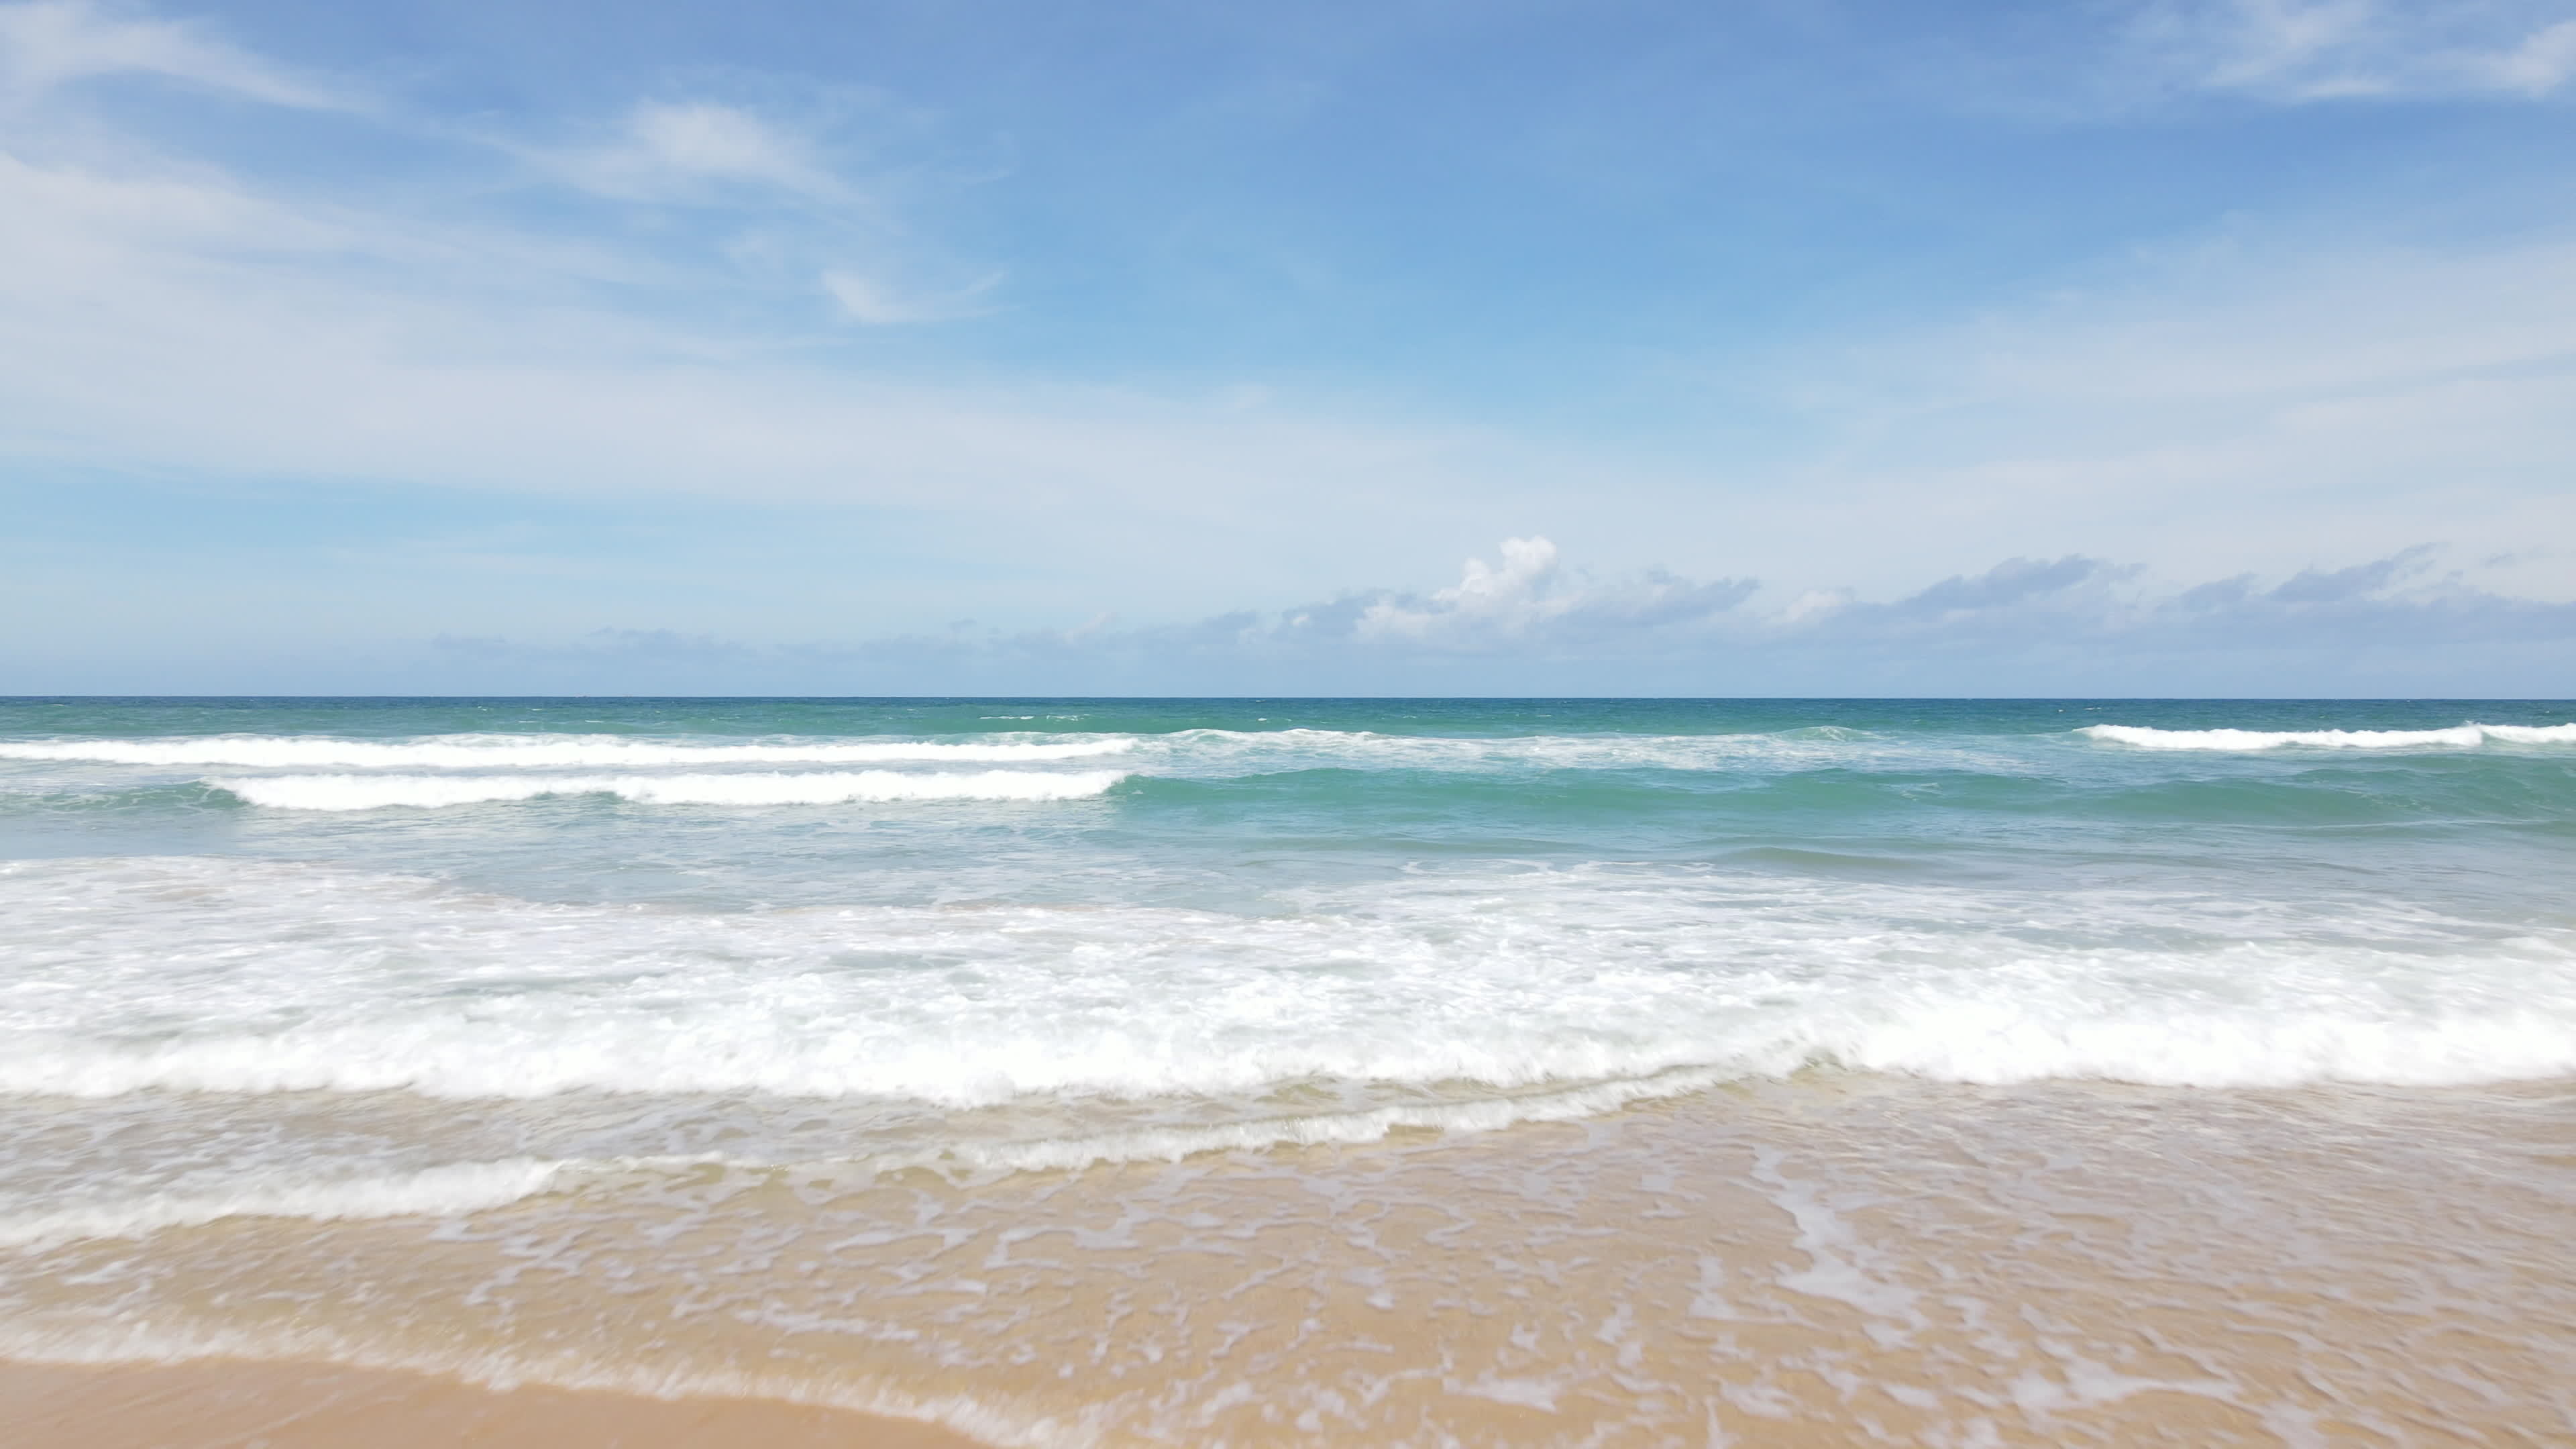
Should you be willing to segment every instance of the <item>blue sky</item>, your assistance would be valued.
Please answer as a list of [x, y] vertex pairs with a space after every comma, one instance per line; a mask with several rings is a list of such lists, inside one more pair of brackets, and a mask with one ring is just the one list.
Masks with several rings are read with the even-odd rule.
[[170, 7], [43, 0], [0, 13], [0, 692], [1287, 692], [2576, 694], [2576, 0], [2132, 0], [2045, 4], [1372, 3], [236, 4]]

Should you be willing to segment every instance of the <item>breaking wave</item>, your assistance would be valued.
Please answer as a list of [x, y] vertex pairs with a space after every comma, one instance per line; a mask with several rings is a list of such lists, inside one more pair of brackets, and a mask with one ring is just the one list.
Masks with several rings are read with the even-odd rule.
[[159, 739], [0, 742], [0, 760], [79, 762], [155, 766], [219, 766], [290, 769], [623, 769], [766, 764], [864, 764], [886, 762], [1034, 763], [1123, 753], [1136, 747], [1133, 737], [1106, 736], [1068, 741], [893, 741], [718, 744], [639, 740], [616, 736], [453, 735], [403, 742], [304, 737], [227, 736]]
[[23, 960], [20, 993], [0, 1003], [0, 1091], [98, 1098], [144, 1090], [406, 1092], [439, 1099], [697, 1093], [908, 1102], [943, 1112], [1036, 1101], [1254, 1100], [1299, 1083], [1362, 1084], [1364, 1108], [1403, 1104], [1412, 1091], [1479, 1100], [1694, 1072], [1766, 1077], [1823, 1065], [1986, 1084], [2068, 1076], [2199, 1086], [2480, 1083], [2576, 1074], [2576, 932], [2537, 923], [2515, 933], [2418, 909], [2353, 900], [2253, 903], [2120, 890], [2006, 891], [1648, 869], [1527, 871], [1387, 883], [1288, 917], [1154, 906], [887, 906], [701, 913], [531, 902], [430, 890], [414, 879], [274, 864], [166, 860], [117, 868], [46, 861], [0, 869], [0, 902]]
[[672, 805], [769, 806], [919, 801], [1049, 801], [1097, 797], [1128, 776], [1120, 770], [1059, 773], [994, 770], [970, 773], [906, 773], [887, 771], [705, 774], [653, 776], [432, 775], [296, 775], [218, 780], [208, 783], [252, 805], [269, 808], [322, 811], [357, 811], [393, 807], [429, 808], [522, 801], [555, 796], [608, 795], [636, 803]]
[[2576, 744], [2576, 723], [2547, 726], [2518, 726], [2469, 723], [2454, 727], [2423, 730], [2348, 730], [2264, 731], [2237, 729], [2171, 730], [2143, 726], [2093, 725], [2076, 731], [2093, 739], [2147, 749], [2181, 751], [2253, 751], [2292, 747], [2343, 749], [2402, 749], [2477, 748], [2487, 744], [2532, 745]]

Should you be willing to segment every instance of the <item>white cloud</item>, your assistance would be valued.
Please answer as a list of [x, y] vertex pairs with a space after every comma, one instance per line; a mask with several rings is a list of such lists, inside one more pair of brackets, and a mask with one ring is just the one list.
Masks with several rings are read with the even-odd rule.
[[[550, 149], [503, 144], [542, 172], [592, 194], [622, 200], [702, 207], [727, 214], [738, 227], [724, 250], [747, 270], [774, 276], [810, 275], [841, 317], [865, 326], [920, 325], [978, 315], [1001, 280], [999, 271], [959, 283], [955, 264], [889, 257], [888, 238], [903, 229], [888, 218], [883, 201], [836, 170], [818, 136], [746, 109], [708, 100], [642, 103], [624, 117], [612, 142], [585, 148]], [[846, 257], [856, 252], [868, 262], [839, 261], [815, 267], [817, 256]], [[943, 278], [944, 286], [909, 280], [910, 273]]]
[[2267, 587], [2250, 574], [2182, 585], [2148, 581], [2143, 568], [2082, 556], [2007, 559], [1978, 574], [1951, 576], [1892, 600], [1870, 601], [1851, 585], [1759, 605], [1755, 580], [1694, 581], [1658, 570], [1606, 581], [1564, 567], [1554, 544], [1536, 537], [1503, 541], [1500, 566], [1471, 558], [1460, 583], [1426, 596], [1383, 589], [1283, 612], [1274, 622], [1232, 629], [1238, 640], [1339, 642], [1354, 648], [1397, 652], [1479, 649], [1540, 657], [1573, 642], [1589, 654], [1632, 657], [1699, 651], [1819, 650], [1848, 652], [2051, 642], [2137, 649], [2164, 647], [2189, 634], [2222, 649], [2261, 650], [2289, 645], [2356, 644], [2398, 633], [2462, 638], [2537, 637], [2576, 641], [2576, 604], [2516, 599], [2472, 585], [2462, 570], [2440, 570], [2435, 546], [2419, 544], [2355, 566], [2304, 570]]
[[527, 153], [548, 169], [583, 188], [613, 197], [649, 200], [704, 199], [737, 187], [764, 188], [839, 206], [859, 200], [857, 193], [828, 165], [813, 138], [745, 109], [708, 100], [640, 103], [625, 116], [613, 140], [587, 149]]
[[[2410, 696], [2561, 696], [2576, 655], [2576, 604], [2535, 601], [2479, 588], [2422, 545], [2361, 563], [2276, 576], [2157, 582], [2095, 558], [2015, 559], [1896, 598], [1869, 599], [1851, 587], [1769, 608], [1745, 600], [1751, 584], [1650, 575], [1593, 583], [1559, 564], [1557, 582], [1596, 607], [1559, 609], [1507, 631], [1475, 629], [1454, 614], [1469, 592], [1377, 589], [1276, 612], [1243, 610], [1186, 624], [1121, 628], [1102, 616], [1076, 627], [1003, 633], [960, 624], [933, 632], [766, 642], [672, 627], [448, 633], [404, 647], [381, 637], [344, 640], [341, 664], [274, 665], [260, 686], [285, 692], [444, 689], [477, 692], [1108, 694], [1450, 694]], [[239, 660], [211, 667], [200, 658], [140, 671], [133, 663], [41, 655], [51, 639], [32, 637], [0, 645], [0, 667], [66, 692], [165, 690], [177, 683], [243, 688]], [[1418, 631], [1388, 631], [1365, 622], [1386, 601], [1452, 618]], [[1488, 604], [1527, 596], [1509, 562], [1484, 569]], [[1659, 612], [1628, 607], [1645, 590], [1690, 602]]]
[[797, 690], [818, 687], [964, 693], [1490, 693], [2265, 695], [2543, 693], [2576, 659], [2576, 604], [2524, 600], [2475, 587], [2423, 545], [2350, 567], [2307, 570], [2270, 584], [2244, 575], [2185, 585], [2145, 581], [2139, 570], [2089, 558], [2015, 559], [1893, 599], [1869, 602], [1851, 587], [1766, 609], [1745, 603], [1750, 581], [1697, 582], [1658, 572], [1601, 582], [1563, 566], [1545, 539], [1506, 540], [1500, 565], [1474, 560], [1459, 584], [1426, 595], [1381, 588], [1273, 613], [1243, 610], [1187, 624], [1114, 629], [1101, 617], [1075, 628], [988, 634], [967, 630], [763, 647], [659, 631], [603, 630], [556, 643], [442, 638], [439, 652], [489, 667], [478, 688], [523, 669], [556, 679], [568, 668], [598, 673], [598, 687]]
[[905, 325], [949, 320], [974, 315], [982, 309], [983, 299], [999, 282], [999, 275], [989, 276], [970, 285], [941, 292], [901, 289], [876, 278], [840, 268], [827, 268], [820, 277], [825, 291], [850, 320], [869, 326]]
[[[1366, 469], [1387, 444], [1358, 433], [1177, 405], [1109, 390], [1054, 390], [1039, 402], [1010, 387], [929, 387], [802, 362], [797, 336], [727, 332], [661, 319], [660, 301], [684, 310], [731, 282], [614, 242], [291, 195], [190, 162], [117, 147], [112, 165], [31, 155], [0, 136], [0, 457], [207, 473], [345, 479], [565, 495], [647, 494], [966, 507], [1077, 492], [1108, 506], [1174, 485], [1314, 468]], [[852, 196], [803, 137], [742, 110], [693, 101], [639, 106], [624, 119], [617, 144], [582, 157], [587, 183], [644, 194], [737, 183], [836, 203]], [[113, 68], [158, 68], [289, 96], [266, 63], [172, 22], [111, 20], [80, 4], [0, 8], [22, 73], [56, 78]], [[826, 284], [839, 305], [864, 321], [926, 320], [967, 310], [980, 288], [915, 295], [844, 269]], [[813, 271], [797, 270], [785, 295], [811, 297]]]
[[[1324, 558], [1343, 568], [1387, 562], [1458, 500], [1514, 489], [1541, 464], [1467, 430], [1356, 424], [1217, 397], [1163, 396], [1114, 387], [908, 378], [813, 357], [830, 330], [729, 332], [672, 318], [638, 297], [670, 296], [701, 307], [712, 282], [664, 259], [454, 218], [288, 197], [194, 167], [142, 175], [0, 150], [0, 411], [0, 452], [27, 476], [48, 463], [297, 486], [317, 482], [614, 501], [641, 510], [669, 500], [914, 511], [958, 520], [939, 546], [964, 553], [959, 589], [998, 589], [1108, 567], [1122, 611], [1162, 608], [1251, 581], [1282, 596]], [[1383, 492], [1406, 529], [1354, 539], [1342, 522], [1353, 498]], [[1209, 546], [1257, 517], [1277, 553], [1251, 568]], [[881, 292], [878, 307], [959, 309], [955, 292], [921, 301]], [[957, 613], [951, 596], [894, 607]], [[1152, 553], [1151, 570], [1113, 562]]]
[[[1632, 560], [1668, 550], [1705, 574], [1762, 572], [1791, 591], [1903, 585], [1960, 559], [2116, 547], [2167, 572], [2292, 571], [2319, 558], [2374, 556], [2434, 536], [2472, 553], [2525, 553], [2504, 575], [2536, 597], [2576, 597], [2576, 556], [2529, 552], [2531, 540], [2576, 537], [2563, 463], [2576, 450], [2576, 240], [2543, 236], [2480, 251], [2371, 250], [2310, 234], [2232, 235], [1978, 322], [1858, 348], [1765, 359], [1793, 443], [1760, 464], [1568, 454], [1473, 428], [1346, 422], [1221, 388], [1200, 399], [1102, 387], [918, 382], [811, 361], [801, 339], [664, 322], [640, 296], [703, 299], [713, 282], [661, 258], [536, 232], [287, 197], [194, 169], [146, 176], [0, 155], [0, 447], [0, 455], [111, 466], [581, 497], [855, 505], [976, 514], [979, 539], [1021, 529], [1008, 578], [1116, 575], [1104, 603], [1133, 616], [1185, 609], [1228, 590], [1295, 598], [1316, 576], [1379, 571], [1467, 527], [1503, 529], [1586, 496], [1578, 544]], [[1570, 638], [1617, 612], [1706, 611], [1687, 585], [1634, 574], [1613, 588], [1524, 553], [1422, 598], [1386, 597], [1374, 629], [1466, 650], [1517, 637]], [[960, 314], [981, 300], [974, 291], [905, 290], [862, 268], [794, 280], [874, 325]], [[1262, 536], [1264, 561], [1229, 559], [1218, 544]], [[918, 604], [938, 617], [984, 609], [955, 594]]]
[[2517, 47], [2485, 59], [2484, 68], [2499, 89], [2535, 97], [2555, 91], [2576, 76], [2576, 19], [2567, 19], [2536, 30]]
[[[1206, 398], [1028, 381], [915, 381], [893, 366], [851, 367], [849, 337], [818, 313], [877, 327], [956, 316], [982, 305], [979, 288], [906, 285], [938, 263], [782, 244], [754, 280], [696, 270], [621, 233], [473, 224], [384, 201], [319, 201], [175, 160], [103, 166], [0, 152], [0, 457], [128, 469], [603, 499], [846, 505], [942, 514], [946, 595], [884, 605], [887, 629], [970, 611], [1035, 577], [1133, 617], [1187, 617], [1215, 597], [1279, 600], [1538, 520], [1594, 558], [1672, 557], [1703, 575], [1756, 572], [1781, 580], [1798, 618], [1860, 620], [1852, 580], [1885, 595], [1965, 560], [2114, 548], [2180, 578], [2384, 555], [2427, 537], [2522, 560], [2499, 568], [2522, 594], [2576, 598], [2576, 558], [2524, 546], [2575, 536], [2576, 242], [2546, 235], [2477, 250], [2402, 250], [2317, 234], [2233, 237], [1977, 323], [1836, 353], [1758, 359], [1801, 402], [1757, 462], [1680, 444], [1645, 459], [1594, 439], [1581, 457], [1480, 429], [1303, 414], [1252, 386], [1211, 387]], [[1523, 538], [1427, 595], [1377, 591], [1316, 607], [1302, 628], [1461, 658], [1583, 653], [1607, 638], [1697, 639], [1743, 622], [1745, 585], [1633, 572], [1603, 580], [1563, 566], [1548, 539]], [[595, 191], [844, 218], [878, 205], [835, 171], [823, 140], [748, 109], [687, 100], [625, 111], [607, 142], [565, 162]], [[280, 72], [191, 28], [47, 4], [2, 10], [89, 25], [26, 74], [96, 74], [106, 65], [220, 77], [246, 95]], [[2325, 73], [2393, 12], [2367, 5], [2239, 50], [2269, 59], [2242, 76]], [[2465, 50], [2548, 86], [2563, 33], [2524, 17]], [[679, 319], [722, 311], [770, 320], [741, 332]], [[1031, 584], [1005, 620], [1042, 617], [1049, 598]], [[758, 283], [761, 306], [719, 308]], [[800, 305], [811, 331], [775, 318]]]
[[1575, 592], [1550, 593], [1558, 568], [1558, 549], [1545, 537], [1505, 539], [1500, 545], [1501, 565], [1497, 568], [1476, 557], [1466, 561], [1460, 584], [1436, 591], [1428, 600], [1404, 602], [1389, 600], [1372, 604], [1360, 617], [1357, 630], [1362, 637], [1401, 637], [1415, 639], [1473, 631], [1521, 633], [1559, 617], [1579, 604], [1583, 595]]
[[119, 16], [107, 7], [81, 0], [38, 0], [34, 3], [0, 6], [0, 90], [24, 102], [83, 79], [118, 74], [148, 74], [251, 100], [296, 108], [341, 109], [355, 105], [349, 96], [236, 47], [189, 22]]
[[763, 343], [658, 324], [577, 300], [594, 276], [571, 268], [618, 261], [400, 217], [293, 207], [206, 179], [114, 177], [0, 157], [0, 323], [14, 343], [0, 352], [0, 429], [18, 446], [49, 435], [61, 454], [111, 461], [460, 483], [561, 492], [646, 488], [740, 498], [941, 496], [966, 477], [1047, 482], [1125, 476], [1129, 493], [1180, 466], [1204, 479], [1330, 462], [1365, 467], [1373, 450], [1419, 444], [1301, 427], [1106, 390], [1052, 389], [1042, 401], [1006, 389], [938, 388], [848, 375], [772, 357]]
[[[2530, 540], [2576, 538], [2576, 490], [2566, 487], [2567, 459], [2576, 456], [2576, 235], [2531, 233], [2479, 248], [2376, 245], [2311, 227], [2241, 227], [1956, 326], [1779, 360], [1770, 372], [1807, 426], [1839, 443], [1792, 472], [1800, 484], [1739, 510], [1735, 525], [1764, 539], [1834, 536], [1844, 545], [1843, 567], [1861, 577], [1902, 578], [1911, 560], [1957, 558], [1972, 548], [2051, 554], [2109, 543], [2164, 570], [2293, 570], [2320, 557], [2383, 554], [2431, 536], [2475, 555], [2511, 553]], [[2576, 598], [2576, 559], [2528, 555], [2510, 570], [2514, 587], [2541, 598]], [[1798, 561], [1764, 567], [1818, 588], [1842, 581]]]
[[1656, 569], [1608, 579], [1561, 567], [1558, 547], [1546, 537], [1503, 539], [1498, 564], [1474, 557], [1466, 561], [1460, 583], [1423, 596], [1383, 590], [1311, 608], [1289, 617], [1290, 629], [1347, 629], [1358, 640], [1450, 650], [1477, 651], [1568, 647], [1606, 635], [1631, 635], [1641, 631], [1684, 632], [1700, 628], [1738, 604], [1756, 588], [1751, 581], [1729, 579], [1701, 584]]
[[2139, 10], [2126, 36], [2134, 52], [2170, 85], [2293, 103], [2343, 99], [2489, 95], [2538, 98], [2556, 93], [2576, 74], [2576, 7], [2563, 0], [2157, 0]]

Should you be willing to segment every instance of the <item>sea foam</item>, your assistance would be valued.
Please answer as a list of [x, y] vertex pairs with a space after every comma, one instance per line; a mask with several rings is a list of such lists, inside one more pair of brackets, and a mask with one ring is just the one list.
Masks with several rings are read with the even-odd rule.
[[115, 739], [0, 742], [0, 760], [83, 762], [151, 766], [222, 766], [287, 769], [639, 769], [769, 764], [861, 764], [899, 762], [1030, 763], [1113, 755], [1135, 749], [1136, 740], [1115, 735], [1073, 740], [851, 741], [808, 740], [773, 743], [729, 744], [632, 739], [614, 736], [455, 735], [396, 742], [307, 737], [226, 736], [160, 739]]
[[2454, 727], [2419, 730], [2344, 730], [2266, 731], [2225, 728], [2197, 730], [2172, 730], [2142, 726], [2098, 725], [2084, 727], [2076, 732], [2097, 740], [2147, 749], [2181, 751], [2256, 751], [2292, 747], [2340, 749], [2407, 749], [2476, 748], [2487, 744], [2532, 745], [2576, 744], [2576, 723], [2547, 726], [2517, 726], [2470, 723]]
[[547, 1190], [570, 1164], [520, 1159], [443, 1165], [400, 1174], [315, 1181], [246, 1183], [224, 1190], [156, 1193], [122, 1200], [27, 1211], [0, 1211], [0, 1248], [35, 1247], [82, 1239], [141, 1236], [168, 1228], [198, 1226], [230, 1218], [277, 1217], [319, 1221], [466, 1213], [499, 1207]]
[[807, 1180], [830, 1180], [914, 1169], [978, 1178], [1028, 1171], [1062, 1171], [1115, 1163], [1173, 1161], [1208, 1152], [1378, 1142], [1403, 1129], [1468, 1133], [1591, 1116], [1636, 1102], [1685, 1095], [1724, 1080], [1722, 1073], [1693, 1070], [1461, 1102], [1412, 1103], [1345, 1111], [1265, 1112], [1231, 1122], [1141, 1126], [1121, 1129], [868, 1143], [864, 1133], [841, 1155], [747, 1155], [741, 1151], [546, 1159], [526, 1156], [395, 1171], [362, 1166], [318, 1177], [276, 1164], [246, 1164], [235, 1181], [190, 1183], [101, 1196], [73, 1204], [0, 1200], [0, 1249], [42, 1247], [86, 1239], [132, 1237], [240, 1218], [284, 1218], [318, 1222], [485, 1212], [548, 1193], [571, 1192], [612, 1180], [629, 1189], [655, 1181], [706, 1183], [711, 1171], [753, 1179], [784, 1172]]
[[2026, 891], [1810, 881], [1651, 867], [1418, 875], [1269, 916], [1161, 906], [928, 905], [705, 912], [529, 902], [429, 888], [415, 879], [251, 861], [23, 862], [0, 870], [0, 899], [22, 967], [0, 1010], [0, 1091], [98, 1097], [145, 1090], [403, 1092], [450, 1098], [697, 1093], [911, 1102], [946, 1111], [1042, 1101], [1252, 1100], [1315, 1081], [1452, 1092], [1469, 1101], [1692, 1071], [1769, 1076], [1826, 1064], [1979, 1083], [2076, 1076], [2201, 1086], [2500, 1081], [2576, 1073], [2576, 932], [2539, 926], [2516, 932], [2361, 898], [2258, 902], [2110, 889]]
[[1631, 770], [1722, 771], [1749, 767], [1860, 766], [1882, 760], [1954, 762], [1962, 753], [1948, 743], [1894, 742], [1857, 730], [1825, 727], [1765, 733], [1649, 734], [1410, 735], [1376, 731], [1291, 728], [1274, 730], [1192, 729], [1139, 738], [1136, 747], [1156, 768], [1208, 774], [1278, 771], [1307, 768], [1392, 769], [1463, 773], [1503, 770]]

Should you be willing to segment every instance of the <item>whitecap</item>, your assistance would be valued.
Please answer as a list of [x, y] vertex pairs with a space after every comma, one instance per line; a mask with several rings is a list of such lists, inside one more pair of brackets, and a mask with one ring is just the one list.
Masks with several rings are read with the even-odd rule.
[[556, 796], [605, 795], [640, 804], [744, 806], [818, 805], [918, 801], [1054, 801], [1097, 797], [1128, 776], [1122, 771], [1052, 772], [993, 770], [973, 773], [791, 772], [621, 776], [549, 775], [290, 775], [220, 779], [208, 783], [257, 807], [316, 811], [355, 811], [394, 807], [433, 808], [523, 801]]
[[2075, 731], [2092, 739], [2152, 750], [2187, 751], [2257, 751], [2294, 747], [2337, 749], [2467, 749], [2494, 743], [2521, 745], [2576, 744], [2576, 723], [2548, 726], [2517, 726], [2470, 723], [2452, 727], [2417, 730], [2348, 730], [2266, 731], [2229, 728], [2174, 730], [2140, 726], [2092, 725]]
[[224, 766], [284, 769], [639, 769], [767, 764], [860, 764], [890, 762], [1033, 763], [1120, 754], [1136, 748], [1133, 737], [1106, 736], [1068, 740], [803, 740], [765, 743], [718, 743], [634, 739], [614, 736], [454, 735], [407, 741], [373, 741], [312, 737], [227, 736], [159, 739], [115, 739], [0, 742], [0, 760], [81, 762], [151, 766]]

